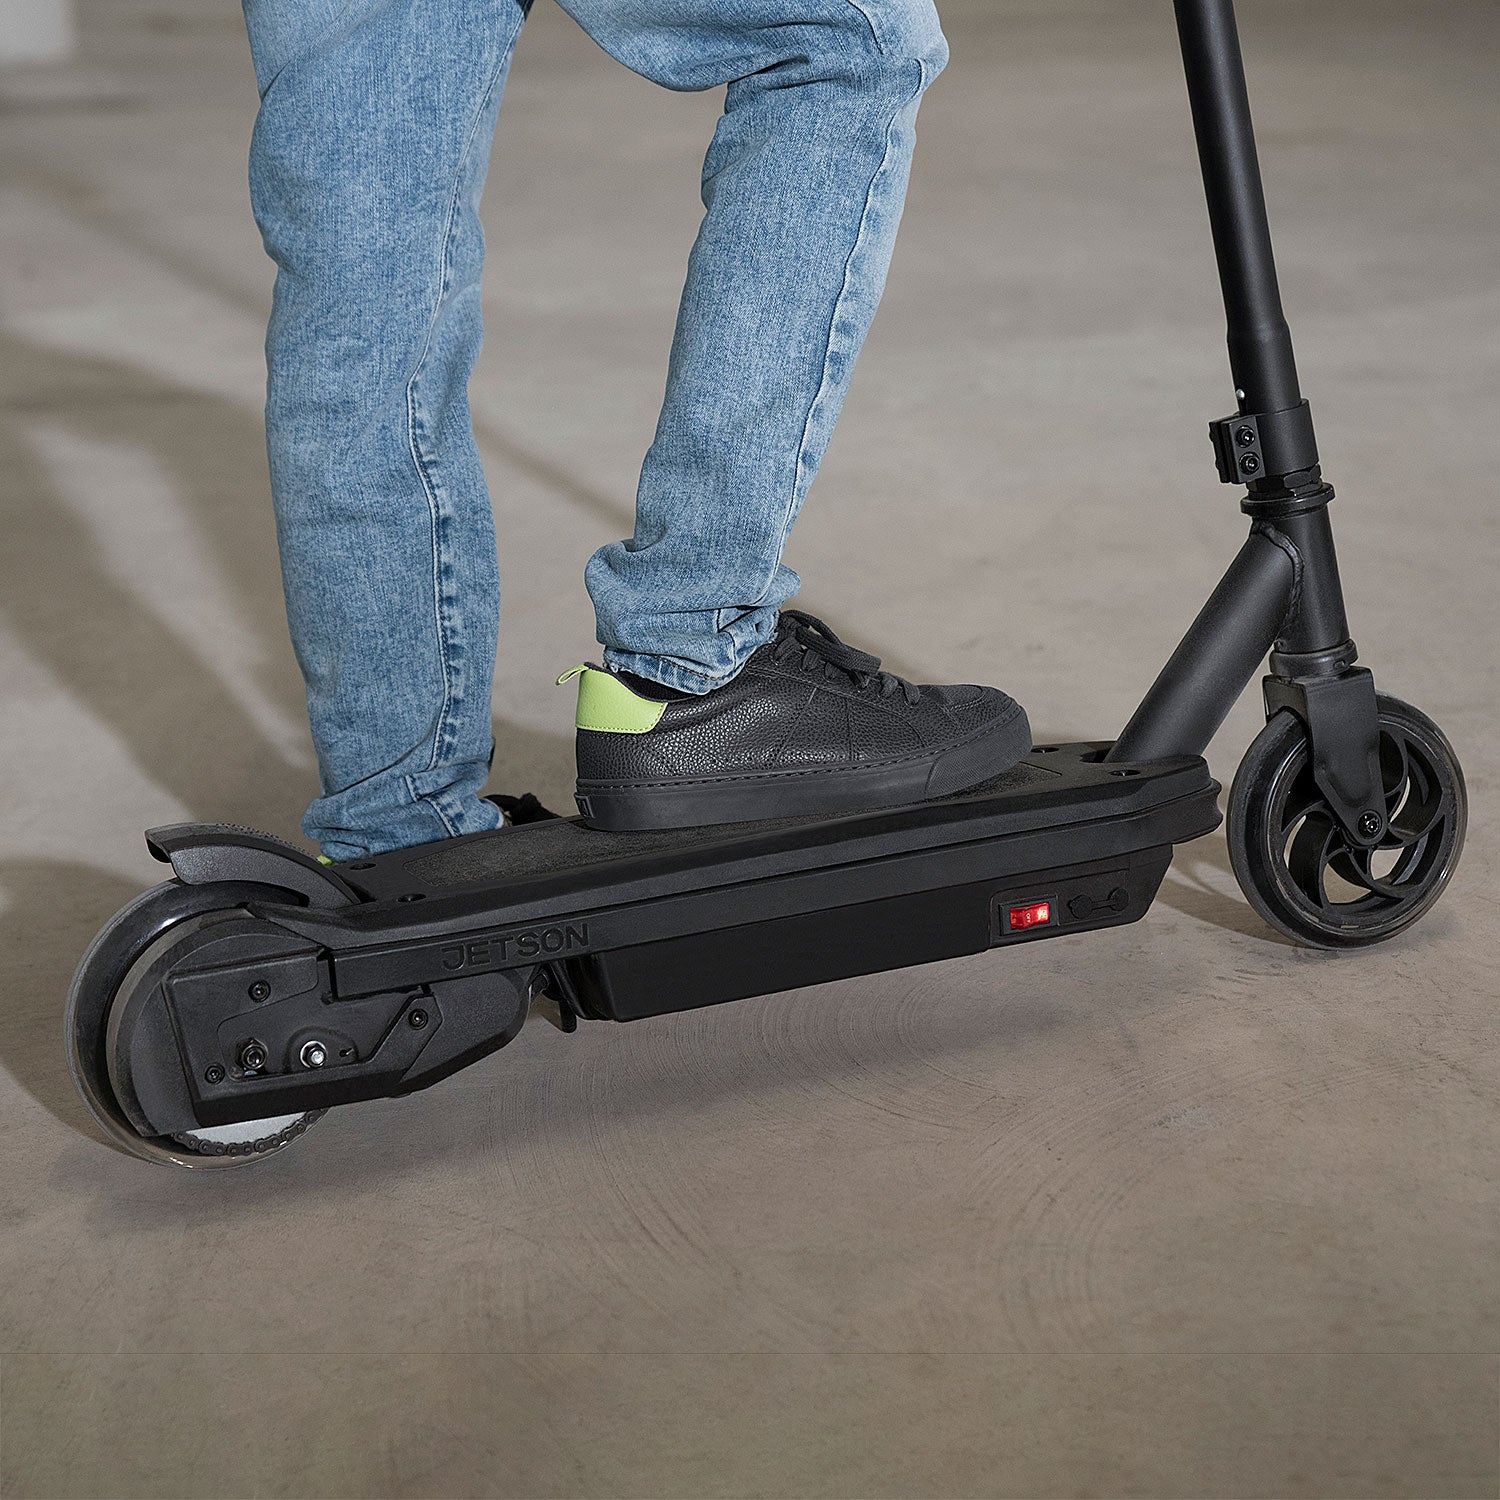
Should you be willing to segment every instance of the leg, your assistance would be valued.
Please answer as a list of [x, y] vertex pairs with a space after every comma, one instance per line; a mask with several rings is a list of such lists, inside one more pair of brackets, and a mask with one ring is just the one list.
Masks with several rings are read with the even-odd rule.
[[948, 55], [930, 0], [661, 0], [623, 22], [611, 0], [561, 0], [598, 42], [636, 71], [679, 90], [728, 85], [726, 107], [704, 164], [703, 193], [706, 212], [689, 264], [660, 422], [641, 475], [634, 537], [598, 551], [586, 572], [608, 665], [693, 694], [727, 681], [775, 631], [778, 609], [799, 581], [780, 561], [787, 534], [822, 459], [885, 280], [904, 197], [919, 99]]
[[498, 575], [491, 509], [469, 419], [466, 383], [480, 344], [479, 277], [484, 245], [477, 210], [508, 60], [530, 0], [244, 0], [262, 100], [251, 148], [251, 196], [266, 247], [279, 266], [268, 338], [268, 450], [290, 631], [304, 677], [323, 790], [302, 824], [332, 858], [345, 858], [497, 826], [498, 811], [478, 798], [492, 754], [490, 691], [497, 637]]
[[728, 84], [726, 107], [704, 165], [705, 216], [689, 265], [658, 433], [642, 470], [634, 538], [596, 553], [587, 572], [609, 670], [579, 669], [577, 801], [586, 823], [619, 830], [684, 827], [770, 818], [851, 813], [950, 796], [1001, 774], [1030, 750], [1030, 728], [1022, 707], [995, 688], [907, 683], [808, 615], [778, 609], [798, 584], [780, 560], [787, 533], [821, 461], [885, 278], [904, 195], [918, 100], [947, 57], [931, 0], [652, 0], [626, 7], [609, 0], [561, 0], [606, 48], [637, 71], [676, 89]]

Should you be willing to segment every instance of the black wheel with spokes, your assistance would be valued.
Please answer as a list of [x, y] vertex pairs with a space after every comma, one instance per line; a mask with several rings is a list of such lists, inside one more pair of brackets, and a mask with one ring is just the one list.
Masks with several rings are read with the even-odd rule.
[[1275, 928], [1302, 943], [1325, 948], [1360, 947], [1383, 941], [1408, 927], [1434, 905], [1452, 875], [1462, 849], [1467, 815], [1466, 789], [1457, 756], [1439, 728], [1419, 710], [1389, 695], [1378, 694], [1380, 757], [1388, 829], [1374, 848], [1365, 848], [1346, 836], [1314, 780], [1306, 724], [1288, 709], [1275, 715], [1249, 748], [1232, 784], [1226, 830], [1234, 874], [1251, 905]]

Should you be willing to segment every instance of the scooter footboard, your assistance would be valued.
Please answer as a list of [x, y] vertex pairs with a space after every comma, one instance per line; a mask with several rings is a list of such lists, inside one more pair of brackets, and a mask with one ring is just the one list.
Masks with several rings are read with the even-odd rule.
[[1172, 860], [1170, 843], [1107, 860], [911, 892], [585, 954], [553, 964], [554, 975], [572, 1007], [585, 1017], [626, 1021], [986, 951], [999, 946], [1133, 922], [1146, 913]]
[[[347, 863], [325, 887], [311, 864], [243, 830], [184, 827], [163, 831], [160, 843], [179, 879], [154, 893], [149, 913], [126, 922], [110, 972], [88, 988], [97, 1018], [86, 1063], [119, 1131], [164, 1139], [424, 1088], [513, 1039], [537, 996], [551, 994], [565, 1028], [578, 1017], [627, 1021], [1130, 922], [1146, 914], [1177, 845], [1218, 826], [1217, 785], [1197, 756], [1130, 766], [1104, 762], [1105, 745], [1044, 746], [995, 782], [953, 799], [828, 819], [793, 819], [707, 829], [607, 835], [556, 818]], [[167, 908], [182, 921], [160, 928]]]

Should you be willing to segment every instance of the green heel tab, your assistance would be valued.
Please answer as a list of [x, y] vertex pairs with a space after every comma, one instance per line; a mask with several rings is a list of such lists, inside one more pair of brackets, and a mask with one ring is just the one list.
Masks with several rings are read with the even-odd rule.
[[630, 734], [646, 733], [656, 726], [666, 706], [665, 702], [652, 701], [637, 695], [614, 674], [585, 665], [571, 669], [558, 679], [559, 686], [577, 676], [579, 685], [576, 721], [577, 729]]

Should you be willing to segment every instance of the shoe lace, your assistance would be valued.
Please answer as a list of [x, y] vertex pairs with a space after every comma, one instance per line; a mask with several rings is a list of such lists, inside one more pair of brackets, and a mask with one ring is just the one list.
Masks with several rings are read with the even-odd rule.
[[780, 615], [772, 659], [782, 666], [800, 653], [803, 670], [811, 672], [822, 669], [826, 675], [839, 674], [846, 676], [862, 689], [873, 683], [878, 684], [880, 697], [888, 698], [900, 691], [908, 704], [916, 705], [921, 691], [918, 686], [894, 674], [881, 670], [879, 658], [844, 643], [823, 621], [803, 611], [783, 610]]

